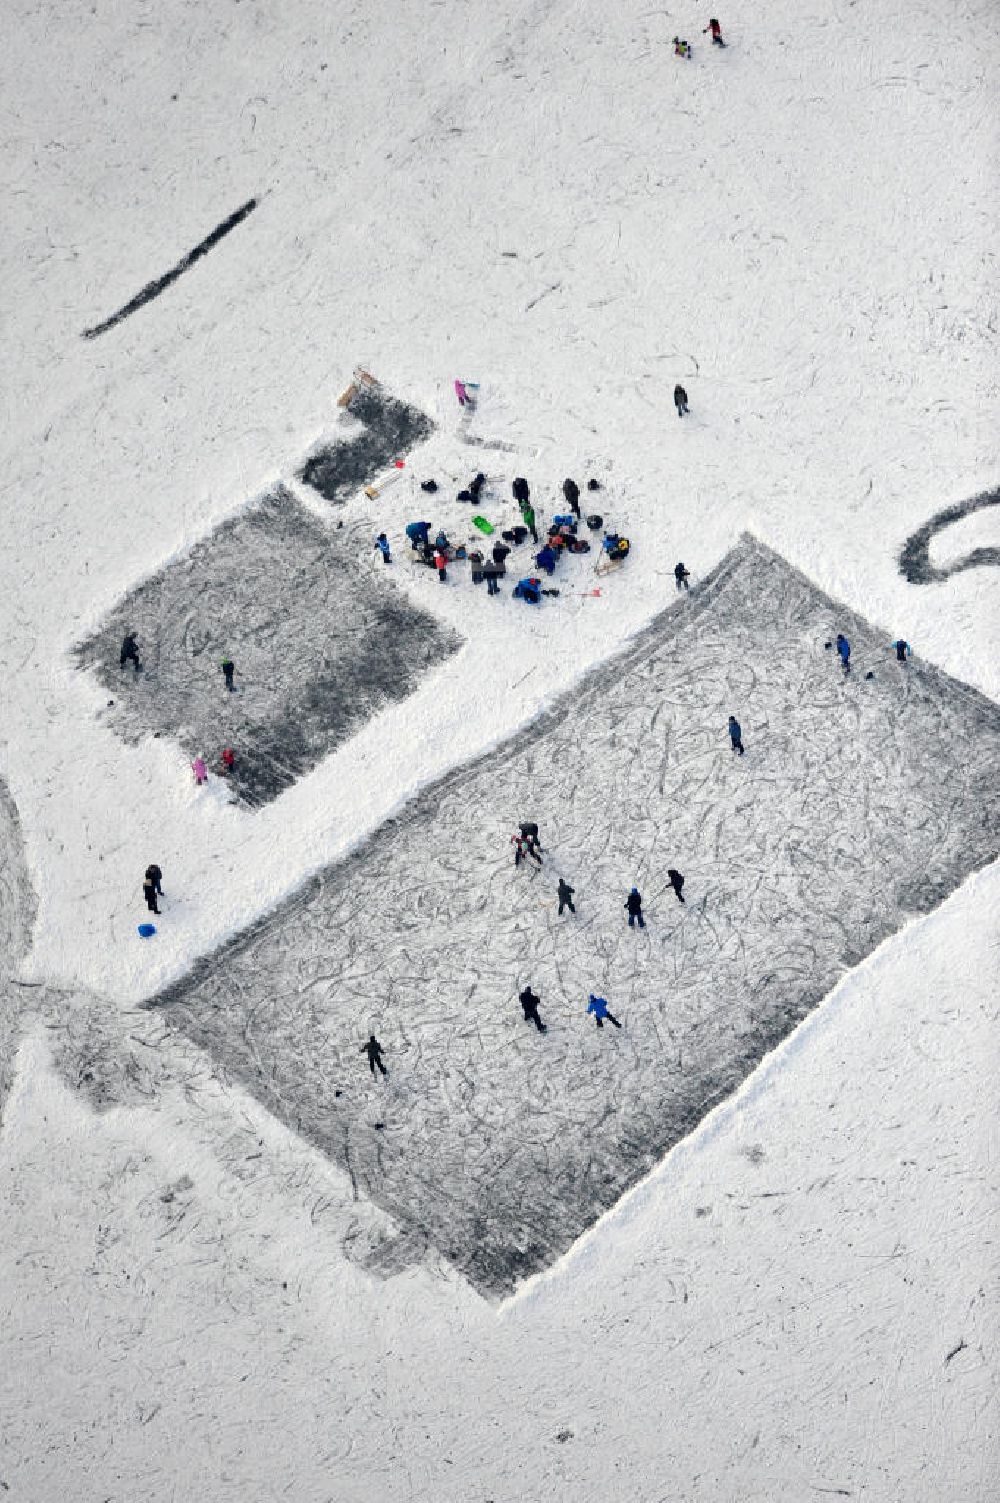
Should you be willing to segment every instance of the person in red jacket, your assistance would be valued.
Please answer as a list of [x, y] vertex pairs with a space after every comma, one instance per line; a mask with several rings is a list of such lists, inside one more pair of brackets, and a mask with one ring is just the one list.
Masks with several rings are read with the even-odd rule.
[[224, 775], [232, 774], [234, 769], [235, 755], [231, 748], [225, 747], [221, 754], [222, 769]]
[[711, 31], [711, 39], [713, 44], [721, 47], [725, 45], [721, 33], [721, 27], [719, 21], [715, 18], [711, 18], [707, 27], [703, 29], [703, 34]]
[[439, 583], [445, 584], [447, 580], [447, 555], [439, 548], [433, 553], [433, 562], [438, 572]]

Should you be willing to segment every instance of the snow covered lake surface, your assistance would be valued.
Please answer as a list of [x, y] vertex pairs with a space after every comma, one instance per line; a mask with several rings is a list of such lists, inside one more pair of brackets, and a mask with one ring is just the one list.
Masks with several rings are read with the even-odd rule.
[[[996, 1267], [998, 512], [996, 292], [995, 10], [810, 1], [723, 12], [724, 51], [701, 34], [709, 15], [527, 0], [250, 7], [227, 0], [81, 8], [12, 0], [1, 22], [4, 352], [0, 600], [0, 1492], [13, 1500], [508, 1503], [523, 1500], [992, 1503], [999, 1489]], [[509, 530], [512, 477], [528, 477], [540, 524], [562, 510], [565, 476], [633, 547], [623, 569], [598, 577], [592, 555], [562, 559], [540, 608], [410, 564], [402, 530], [420, 516], [467, 544], [481, 538], [457, 492], [482, 470], [482, 515]], [[169, 693], [119, 676], [120, 627], [134, 615], [172, 663]], [[256, 207], [155, 297], [94, 339], [82, 339], [253, 199]], [[231, 737], [268, 772], [237, 800], [210, 753]], [[539, 820], [547, 867], [514, 875], [508, 836], [519, 818]], [[154, 859], [165, 873], [156, 935], [143, 941], [142, 874]], [[368, 414], [335, 405], [359, 366], [382, 384]], [[216, 649], [265, 692], [222, 699]], [[522, 1021], [516, 993], [527, 979], [540, 995], [545, 1037]], [[621, 904], [634, 881], [646, 896], [647, 929], [629, 932]], [[625, 1026], [597, 1031], [584, 1009], [599, 989]], [[374, 1027], [391, 1074], [374, 1082], [360, 1049]], [[850, 636], [856, 668], [845, 683], [825, 641]], [[219, 539], [250, 548], [253, 568], [220, 567]], [[577, 916], [555, 914], [555, 873], [576, 887]], [[198, 741], [213, 775], [197, 790], [187, 765]], [[273, 497], [289, 530], [254, 534]], [[746, 758], [727, 749], [729, 711], [743, 723]], [[686, 873], [684, 908], [664, 886], [668, 864]], [[454, 379], [477, 383], [475, 408], [457, 408]], [[682, 559], [695, 588], [679, 601], [672, 569]], [[343, 645], [335, 689], [312, 692]], [[898, 636], [914, 648], [905, 668], [885, 654]], [[670, 395], [680, 380], [692, 412], [679, 422]]]

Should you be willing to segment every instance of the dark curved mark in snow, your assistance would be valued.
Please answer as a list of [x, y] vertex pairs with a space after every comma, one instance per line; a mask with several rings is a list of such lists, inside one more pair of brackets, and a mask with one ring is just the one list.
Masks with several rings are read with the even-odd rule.
[[1000, 565], [1000, 547], [979, 547], [950, 565], [940, 568], [930, 562], [930, 545], [935, 535], [961, 519], [985, 507], [1000, 505], [1000, 486], [946, 508], [933, 516], [928, 522], [909, 537], [899, 555], [899, 570], [913, 585], [946, 580], [953, 575], [971, 568], [986, 565]]
[[259, 205], [256, 197], [249, 200], [213, 229], [211, 233], [164, 275], [150, 282], [131, 300], [111, 316], [99, 324], [83, 331], [82, 337], [92, 339], [113, 327], [163, 292], [188, 269], [245, 219]]

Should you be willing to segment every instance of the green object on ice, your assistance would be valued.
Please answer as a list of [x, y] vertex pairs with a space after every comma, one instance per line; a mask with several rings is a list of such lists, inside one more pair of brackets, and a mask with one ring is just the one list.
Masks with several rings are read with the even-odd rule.
[[474, 516], [471, 521], [479, 530], [488, 535], [494, 532], [494, 527], [488, 520], [481, 516]]

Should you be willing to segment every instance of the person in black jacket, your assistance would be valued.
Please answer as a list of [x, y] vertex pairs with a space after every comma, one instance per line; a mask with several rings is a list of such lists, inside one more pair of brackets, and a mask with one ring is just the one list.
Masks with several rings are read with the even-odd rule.
[[501, 541], [496, 541], [492, 548], [492, 556], [494, 561], [500, 568], [501, 573], [505, 573], [505, 562], [511, 551], [509, 547]]
[[522, 477], [516, 477], [512, 483], [512, 489], [513, 497], [520, 507], [530, 502], [530, 492], [528, 483], [526, 479]]
[[563, 878], [560, 878], [558, 884], [558, 898], [559, 902], [558, 915], [561, 916], [564, 910], [564, 907], [568, 907], [571, 912], [575, 914], [576, 910], [573, 901], [573, 894], [575, 889], [567, 884]]
[[159, 914], [160, 910], [158, 909], [156, 888], [152, 881], [146, 880], [143, 885], [143, 893], [147, 907], [152, 914]]
[[674, 572], [677, 590], [685, 589], [689, 589], [689, 580], [690, 576], [683, 562], [677, 562]]
[[359, 1052], [367, 1055], [372, 1077], [376, 1075], [376, 1066], [384, 1078], [388, 1073], [382, 1059], [382, 1047], [373, 1033]]
[[579, 520], [581, 516], [579, 501], [579, 487], [573, 479], [567, 478], [563, 484], [563, 491], [564, 497], [572, 512]]
[[494, 596], [500, 594], [499, 579], [505, 571], [502, 565], [497, 563], [494, 559], [487, 559], [482, 562], [482, 575], [486, 582], [489, 595]]
[[546, 1025], [541, 1021], [538, 1011], [540, 998], [534, 994], [529, 984], [520, 994], [519, 998], [524, 1014], [524, 1021], [533, 1023], [538, 1031], [544, 1034], [547, 1030]]
[[676, 384], [674, 390], [673, 397], [678, 416], [682, 417], [688, 413], [688, 399], [686, 391], [680, 384]]
[[120, 658], [120, 668], [124, 669], [127, 663], [131, 661], [137, 675], [141, 670], [141, 666], [135, 633], [129, 631], [124, 637], [121, 645]]
[[637, 919], [640, 929], [645, 927], [644, 919], [642, 911], [642, 897], [634, 886], [630, 892], [624, 905], [628, 912], [628, 926], [633, 928]]
[[145, 881], [152, 884], [156, 893], [162, 896], [162, 872], [158, 865], [154, 863], [148, 866], [145, 873]]
[[667, 874], [669, 882], [677, 898], [681, 903], [685, 902], [682, 891], [685, 879], [681, 873], [674, 869], [668, 869]]

